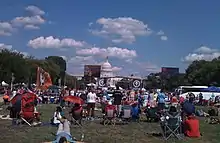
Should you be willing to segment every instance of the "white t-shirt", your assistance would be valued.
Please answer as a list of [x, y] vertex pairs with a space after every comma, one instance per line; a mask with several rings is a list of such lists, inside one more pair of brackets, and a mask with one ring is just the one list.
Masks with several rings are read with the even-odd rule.
[[95, 103], [96, 101], [96, 94], [91, 92], [89, 92], [87, 96], [87, 103]]
[[70, 93], [71, 96], [74, 96], [74, 90], [71, 90]]
[[14, 97], [17, 93], [18, 92], [14, 90], [12, 93]]
[[[60, 118], [62, 118], [62, 117], [59, 111], [58, 113], [56, 112], [55, 111], [53, 118], [54, 116], [54, 119], [53, 123], [55, 124], [59, 123], [58, 124], [61, 122], [57, 119]], [[57, 117], [58, 117], [58, 118], [57, 118]]]

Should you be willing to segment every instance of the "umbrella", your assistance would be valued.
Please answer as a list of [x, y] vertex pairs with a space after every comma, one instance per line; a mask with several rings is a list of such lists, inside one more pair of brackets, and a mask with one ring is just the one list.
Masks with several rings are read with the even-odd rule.
[[220, 92], [220, 88], [214, 86], [210, 86], [210, 87], [203, 89], [200, 91], [213, 92]]
[[68, 102], [77, 103], [81, 105], [85, 103], [84, 102], [80, 97], [74, 96], [67, 96], [63, 97], [63, 100]]

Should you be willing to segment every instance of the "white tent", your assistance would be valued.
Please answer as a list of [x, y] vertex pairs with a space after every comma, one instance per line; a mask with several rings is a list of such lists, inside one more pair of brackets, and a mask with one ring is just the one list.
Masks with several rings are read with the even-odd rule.
[[95, 87], [97, 85], [93, 83], [89, 83], [88, 85], [87, 83], [87, 86], [91, 86]]
[[144, 88], [140, 89], [145, 92], [147, 90]]
[[3, 80], [1, 84], [3, 85], [1, 86], [8, 86], [10, 84], [8, 84], [4, 81]]

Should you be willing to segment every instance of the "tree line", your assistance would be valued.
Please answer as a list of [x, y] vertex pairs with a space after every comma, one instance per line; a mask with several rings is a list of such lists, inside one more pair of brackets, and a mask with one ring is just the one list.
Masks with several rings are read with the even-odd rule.
[[144, 87], [149, 88], [161, 88], [169, 90], [172, 90], [177, 87], [183, 85], [192, 85], [197, 86], [201, 85], [210, 86], [216, 86], [220, 87], [220, 57], [214, 59], [210, 61], [200, 60], [195, 61], [190, 64], [189, 65], [185, 71], [185, 73], [176, 74], [172, 75], [160, 73], [153, 73], [147, 76], [147, 77], [144, 81]]
[[[36, 81], [37, 67], [41, 67], [50, 74], [53, 84], [59, 85], [59, 79], [61, 79], [61, 85], [65, 84], [70, 87], [76, 87], [76, 83], [79, 86], [83, 85], [83, 79], [77, 82], [76, 78], [70, 75], [66, 74], [66, 61], [62, 57], [56, 56], [49, 56], [44, 59], [37, 59], [32, 56], [25, 56], [21, 53], [9, 50], [3, 49], [0, 53], [0, 81], [4, 81], [9, 84], [11, 81], [12, 73], [15, 78], [14, 83], [35, 83]], [[161, 88], [171, 90], [181, 85], [195, 85], [220, 86], [220, 57], [210, 61], [200, 60], [192, 62], [188, 67], [184, 73], [172, 75], [161, 73], [153, 73], [149, 75], [143, 80], [143, 84], [145, 88]]]
[[37, 72], [37, 68], [40, 67], [50, 74], [53, 84], [57, 85], [62, 84], [60, 85], [64, 85], [64, 81], [66, 84], [70, 84], [74, 83], [75, 78], [72, 76], [66, 74], [66, 62], [62, 57], [56, 56], [49, 56], [44, 59], [37, 59], [32, 56], [26, 56], [21, 53], [14, 51], [4, 49], [0, 51], [0, 81], [5, 81], [6, 83], [10, 83], [12, 78], [12, 74], [14, 77], [14, 83], [34, 83], [36, 82]]

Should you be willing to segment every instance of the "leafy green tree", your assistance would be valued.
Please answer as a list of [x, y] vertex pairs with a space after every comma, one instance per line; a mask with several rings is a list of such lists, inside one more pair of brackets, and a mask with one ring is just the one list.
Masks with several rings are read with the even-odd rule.
[[4, 49], [6, 50], [1, 50], [0, 55], [0, 64], [1, 76], [0, 78], [5, 81], [9, 83], [11, 80], [11, 78], [12, 72], [16, 78], [15, 77], [15, 82], [20, 82], [20, 83], [29, 81], [28, 80], [28, 77], [29, 73], [27, 60], [25, 59], [23, 54], [13, 51], [8, 50]]
[[61, 79], [61, 85], [64, 85], [65, 80], [66, 68], [66, 62], [62, 57], [56, 56], [50, 56], [45, 58], [47, 61], [51, 61], [55, 63], [55, 64], [59, 66], [60, 70], [59, 76]]

